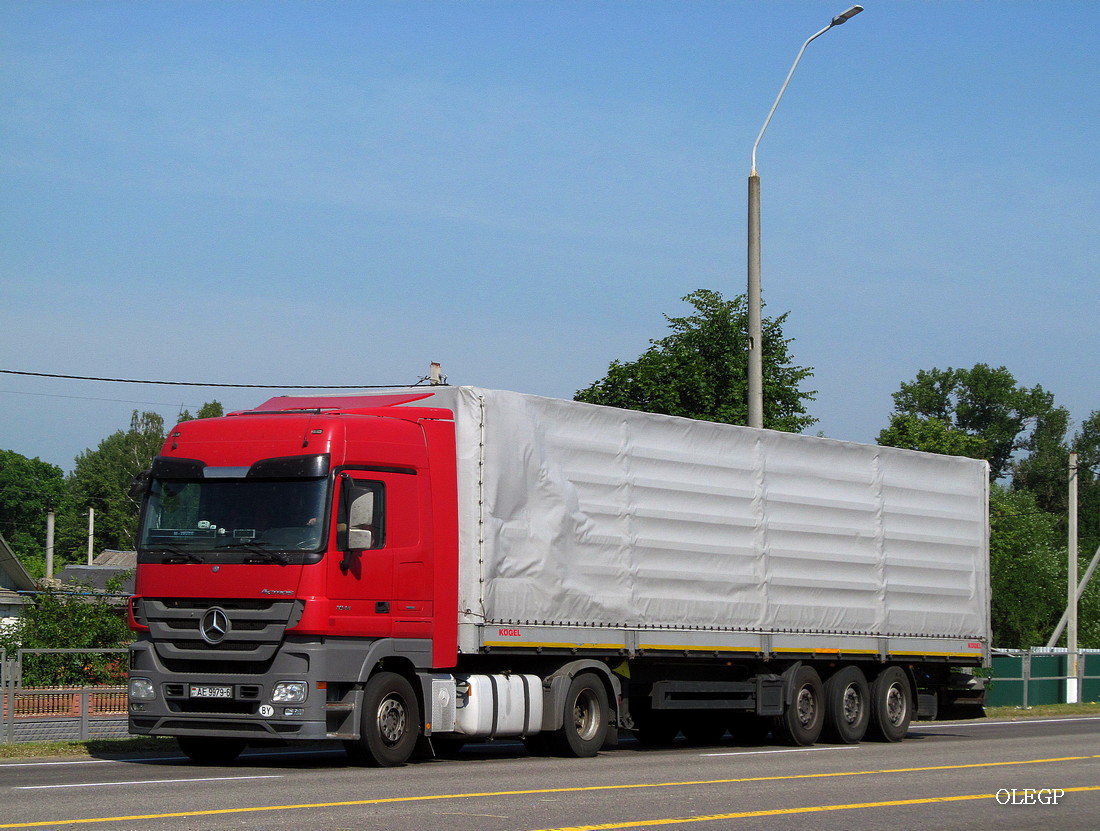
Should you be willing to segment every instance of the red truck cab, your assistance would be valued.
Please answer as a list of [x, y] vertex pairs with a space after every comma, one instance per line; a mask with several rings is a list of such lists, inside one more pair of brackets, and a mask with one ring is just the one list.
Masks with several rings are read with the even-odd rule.
[[178, 736], [184, 749], [234, 748], [250, 739], [353, 737], [358, 730], [346, 723], [357, 687], [382, 659], [418, 670], [452, 667], [456, 660], [457, 546], [453, 415], [447, 410], [404, 406], [424, 396], [413, 392], [386, 397], [356, 398], [275, 398], [252, 411], [182, 423], [174, 428], [145, 478], [137, 580], [131, 624], [139, 633], [131, 657], [131, 732]]

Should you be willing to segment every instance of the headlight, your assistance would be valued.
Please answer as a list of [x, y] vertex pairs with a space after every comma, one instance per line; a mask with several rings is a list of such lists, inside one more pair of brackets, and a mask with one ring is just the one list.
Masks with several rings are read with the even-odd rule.
[[308, 685], [306, 681], [280, 681], [275, 684], [272, 691], [272, 701], [275, 703], [285, 704], [292, 703], [302, 703], [307, 699]]
[[156, 694], [154, 686], [148, 679], [140, 678], [131, 678], [129, 681], [129, 688], [128, 695], [131, 700], [140, 701], [150, 701], [156, 699]]

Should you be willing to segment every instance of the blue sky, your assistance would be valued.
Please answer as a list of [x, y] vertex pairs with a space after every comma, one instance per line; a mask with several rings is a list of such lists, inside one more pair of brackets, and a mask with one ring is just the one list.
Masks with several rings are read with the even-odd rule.
[[[604, 375], [611, 359], [631, 360], [667, 331], [663, 316], [687, 312], [679, 298], [698, 288], [744, 293], [746, 184], [752, 144], [801, 44], [848, 2], [594, 2], [43, 2], [0, 2], [0, 370], [229, 384], [395, 384], [415, 381], [439, 360], [451, 382], [566, 397]], [[814, 368], [816, 433], [870, 443], [888, 420], [892, 392], [923, 368], [1004, 364], [1023, 385], [1042, 384], [1079, 422], [1100, 405], [1100, 151], [1100, 4], [1093, 2], [866, 2], [866, 12], [811, 43], [760, 146], [764, 294], [768, 315], [787, 312], [794, 362]], [[133, 408], [174, 415], [217, 397], [231, 409], [255, 405], [278, 391], [139, 386], [0, 375], [0, 447], [70, 468], [76, 455], [127, 424]]]

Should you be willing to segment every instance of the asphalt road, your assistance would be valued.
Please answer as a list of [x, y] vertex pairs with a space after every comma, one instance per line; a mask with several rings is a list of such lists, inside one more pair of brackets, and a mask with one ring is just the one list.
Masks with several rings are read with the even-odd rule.
[[541, 831], [545, 829], [803, 829], [810, 828], [881, 829], [1096, 829], [1100, 815], [1100, 717], [1009, 722], [944, 722], [916, 724], [901, 744], [824, 745], [802, 748], [680, 745], [653, 751], [625, 741], [620, 749], [582, 760], [528, 757], [519, 743], [503, 742], [464, 750], [457, 759], [421, 761], [396, 770], [347, 768], [342, 751], [249, 752], [232, 766], [203, 768], [179, 758], [29, 760], [0, 763], [0, 828], [64, 828], [216, 831], [243, 827], [273, 831], [310, 828], [403, 831], [441, 828], [483, 831]]

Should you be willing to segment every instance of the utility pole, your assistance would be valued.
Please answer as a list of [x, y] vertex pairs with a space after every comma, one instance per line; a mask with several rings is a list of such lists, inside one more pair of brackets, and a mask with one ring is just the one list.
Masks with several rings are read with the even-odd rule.
[[1067, 703], [1079, 703], [1078, 654], [1077, 553], [1078, 543], [1078, 453], [1069, 453], [1068, 522], [1068, 576], [1067, 580], [1068, 588], [1067, 671]]
[[88, 513], [88, 530], [87, 553], [87, 565], [91, 566], [93, 563], [93, 550], [94, 528], [94, 508], [89, 506]]
[[47, 518], [46, 557], [45, 576], [47, 580], [52, 580], [53, 576], [55, 513], [51, 503], [48, 509]]

